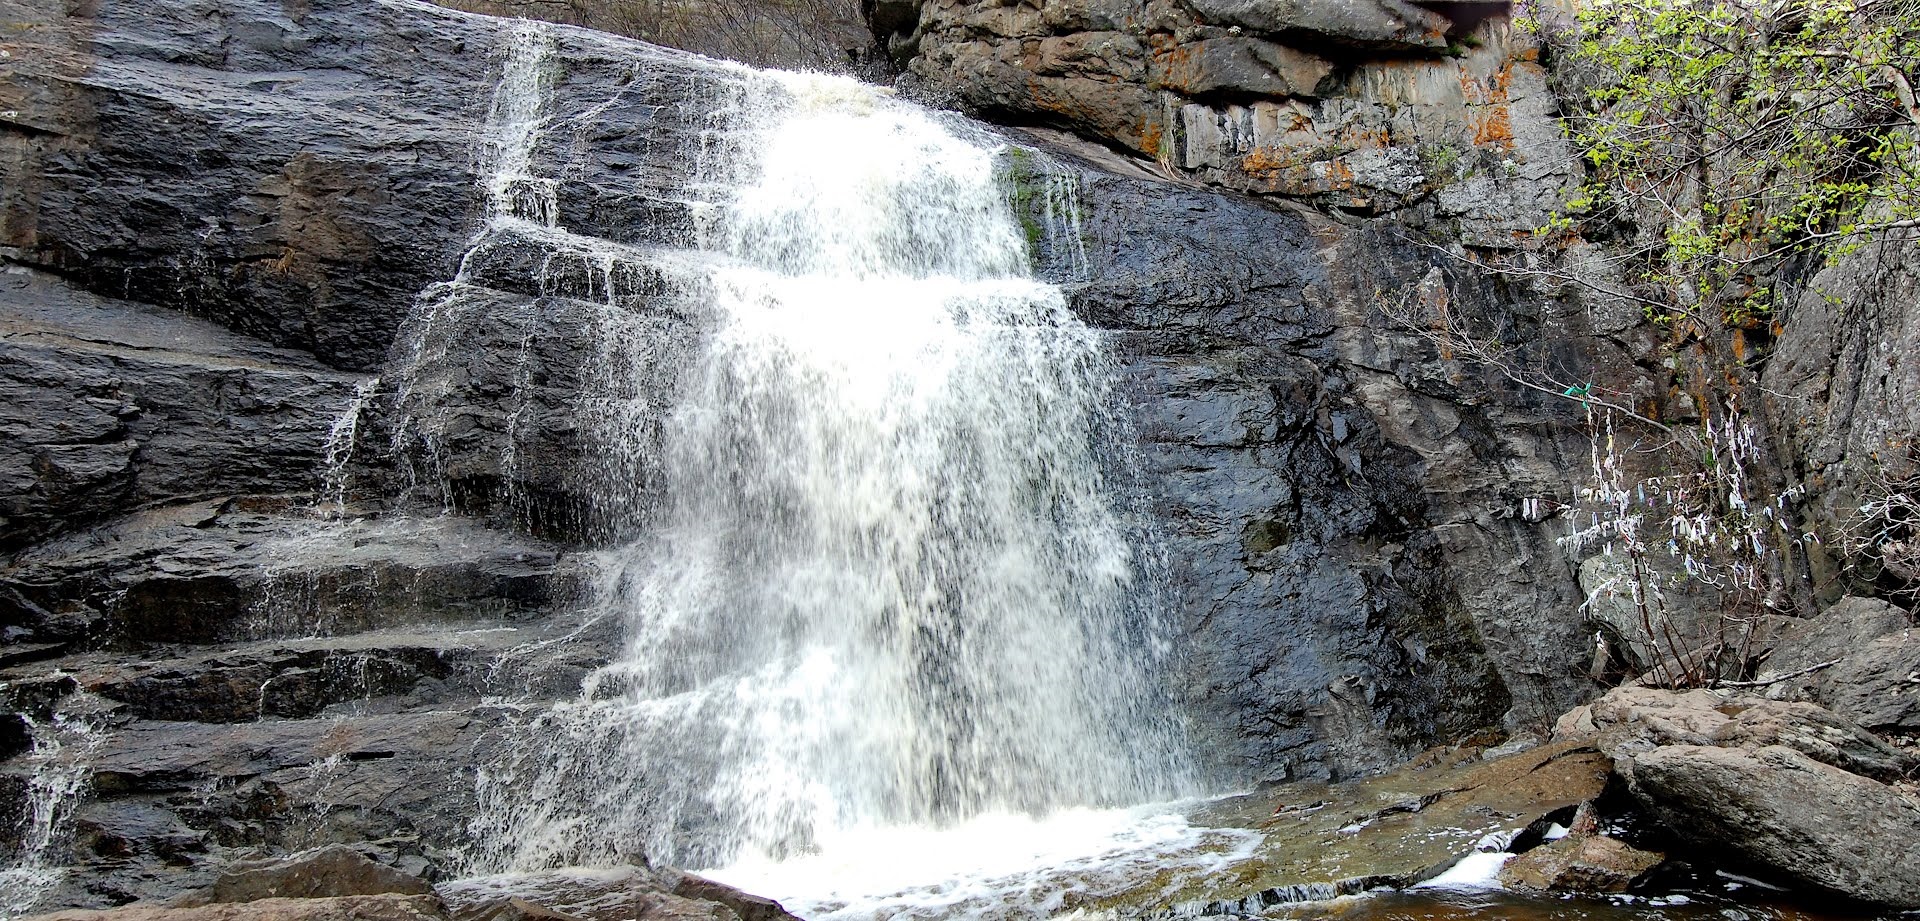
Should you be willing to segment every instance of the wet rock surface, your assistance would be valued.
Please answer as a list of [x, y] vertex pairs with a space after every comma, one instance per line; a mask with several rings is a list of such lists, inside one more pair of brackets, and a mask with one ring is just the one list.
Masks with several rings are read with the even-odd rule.
[[206, 904], [251, 902], [263, 899], [288, 898], [306, 899], [388, 895], [419, 896], [434, 893], [427, 881], [373, 861], [349, 847], [334, 844], [283, 860], [238, 864], [222, 873], [213, 885], [175, 901], [175, 906], [188, 907]]
[[1623, 892], [1631, 888], [1664, 860], [1664, 855], [1641, 850], [1604, 834], [1569, 835], [1518, 856], [1501, 868], [1500, 879], [1503, 884], [1520, 889], [1586, 892]]
[[[1077, 312], [1108, 333], [1121, 360], [1122, 393], [1140, 445], [1139, 487], [1164, 540], [1169, 575], [1186, 622], [1198, 722], [1232, 778], [1298, 778], [1389, 766], [1434, 743], [1489, 724], [1542, 725], [1591, 692], [1586, 672], [1592, 642], [1577, 613], [1582, 599], [1556, 525], [1526, 510], [1572, 500], [1567, 475], [1586, 449], [1570, 405], [1509, 392], [1479, 369], [1447, 361], [1424, 340], [1387, 322], [1376, 304], [1377, 289], [1431, 283], [1519, 328], [1582, 328], [1585, 315], [1563, 303], [1506, 297], [1471, 273], [1448, 274], [1413, 240], [1384, 228], [1349, 228], [1310, 213], [1090, 168], [1080, 174], [1084, 255], [1050, 250], [1049, 271], [1065, 281]], [[1623, 358], [1601, 336], [1563, 340], [1560, 346]], [[1084, 161], [1056, 144], [1067, 164]]]
[[1203, 877], [1135, 881], [1120, 890], [1085, 895], [1087, 907], [1116, 909], [1124, 913], [1172, 909], [1206, 914], [1253, 915], [1273, 906], [1363, 892], [1380, 886], [1404, 887], [1430, 879], [1476, 851], [1497, 851], [1532, 826], [1544, 832], [1550, 817], [1569, 817], [1577, 806], [1601, 795], [1608, 782], [1610, 759], [1583, 742], [1548, 745], [1502, 757], [1483, 757], [1485, 750], [1475, 747], [1436, 749], [1402, 768], [1373, 778], [1337, 784], [1289, 784], [1210, 805], [1192, 817], [1198, 825], [1251, 830], [1256, 840]]

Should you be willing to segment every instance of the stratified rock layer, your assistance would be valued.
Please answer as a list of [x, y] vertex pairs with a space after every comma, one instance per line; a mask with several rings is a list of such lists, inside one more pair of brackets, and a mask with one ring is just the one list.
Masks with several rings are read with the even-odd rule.
[[906, 85], [992, 117], [1061, 127], [1155, 161], [1163, 171], [1253, 193], [1309, 200], [1325, 207], [1362, 214], [1416, 209], [1416, 220], [1447, 219], [1472, 243], [1498, 247], [1536, 226], [1570, 178], [1567, 148], [1554, 118], [1557, 107], [1535, 44], [1511, 23], [1506, 3], [1415, 4], [1398, 0], [1303, 2], [1076, 0], [1030, 5], [929, 0], [880, 4], [872, 22], [907, 70]]

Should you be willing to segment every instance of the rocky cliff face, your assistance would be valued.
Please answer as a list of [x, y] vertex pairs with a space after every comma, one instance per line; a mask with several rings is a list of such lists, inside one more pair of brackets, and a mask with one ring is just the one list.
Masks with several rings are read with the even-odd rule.
[[905, 70], [904, 85], [995, 119], [1059, 126], [1158, 163], [1164, 172], [1231, 189], [1308, 201], [1326, 209], [1361, 215], [1416, 210], [1415, 219], [1456, 219], [1465, 243], [1495, 245], [1553, 206], [1570, 167], [1538, 45], [1501, 2], [1412, 3], [1396, 0], [1323, 3], [1172, 2], [1168, 0], [1081, 0], [1046, 4], [895, 0], [879, 4], [872, 21]]
[[[17, 857], [6, 899], [97, 906], [197, 887], [236, 855], [360, 841], [412, 873], [458, 868], [474, 812], [475, 773], [515, 711], [482, 700], [567, 697], [616, 640], [613, 625], [583, 621], [581, 546], [601, 490], [582, 473], [576, 394], [604, 336], [613, 295], [591, 269], [506, 238], [470, 254], [488, 199], [482, 127], [512, 34], [509, 24], [408, 3], [242, 3], [6, 6], [0, 13], [23, 26], [0, 43], [0, 216], [6, 269], [0, 277], [0, 484], [0, 622], [4, 622], [6, 826]], [[578, 31], [567, 35], [568, 82], [620, 128], [600, 139], [557, 201], [570, 223], [636, 242], [685, 232], [686, 212], [633, 193], [684, 155], [710, 65]], [[462, 306], [422, 315], [423, 292], [460, 274], [464, 256], [476, 280]], [[684, 324], [649, 320], [638, 281], [618, 320], [668, 341]], [[434, 388], [410, 395], [370, 374], [392, 359]], [[49, 867], [82, 866], [52, 893]], [[527, 258], [562, 263], [543, 274]]]
[[[645, 450], [615, 470], [598, 457], [580, 392], [619, 392], [650, 439], [704, 322], [667, 284], [579, 246], [654, 246], [687, 238], [697, 218], [671, 180], [698, 159], [708, 107], [726, 92], [727, 67], [577, 30], [559, 29], [550, 89], [560, 142], [535, 152], [566, 239], [488, 230], [493, 158], [481, 135], [514, 33], [508, 24], [398, 0], [118, 2], [87, 6], [0, 0], [0, 11], [30, 27], [0, 42], [0, 218], [7, 274], [0, 276], [0, 553], [9, 803], [24, 815], [51, 765], [79, 763], [93, 794], [72, 818], [81, 872], [52, 901], [92, 906], [180, 891], [242, 853], [371, 840], [386, 859], [421, 873], [459, 868], [475, 781], [505, 725], [575, 691], [582, 672], [608, 657], [618, 629], [583, 612], [588, 550], [646, 523], [654, 489]], [[1133, 489], [1159, 532], [1194, 721], [1221, 784], [1360, 772], [1484, 725], [1541, 726], [1591, 691], [1581, 595], [1547, 509], [1566, 503], [1586, 459], [1577, 404], [1509, 386], [1387, 318], [1382, 298], [1443, 299], [1541, 364], [1630, 377], [1638, 350], [1630, 324], [1592, 307], [1491, 281], [1430, 246], [1454, 238], [1489, 246], [1531, 225], [1564, 178], [1537, 62], [1493, 4], [1354, 3], [1276, 19], [1273, 4], [932, 4], [875, 11], [921, 85], [1007, 119], [1070, 127], [1142, 159], [1039, 129], [1009, 136], [1038, 152], [1008, 158], [1042, 266], [1122, 357], [1125, 414], [1138, 443]], [[1074, 187], [1079, 220], [1049, 229], [1037, 182]], [[650, 345], [610, 383], [601, 349], [623, 335]]]

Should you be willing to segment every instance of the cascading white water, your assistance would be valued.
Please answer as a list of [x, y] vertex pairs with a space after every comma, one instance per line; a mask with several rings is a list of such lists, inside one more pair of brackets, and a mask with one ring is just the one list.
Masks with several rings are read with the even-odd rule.
[[22, 917], [37, 908], [66, 875], [66, 859], [61, 850], [71, 838], [74, 813], [87, 792], [92, 773], [91, 758], [105, 737], [92, 720], [78, 712], [94, 699], [81, 692], [63, 703], [75, 712], [63, 709], [54, 713], [49, 722], [37, 722], [22, 715], [32, 746], [24, 761], [26, 769], [25, 809], [15, 848], [0, 868], [0, 918]]
[[[700, 299], [713, 326], [664, 424], [664, 512], [644, 538], [606, 552], [600, 606], [629, 626], [624, 654], [589, 678], [583, 697], [533, 719], [524, 745], [483, 772], [476, 869], [524, 869], [641, 856], [686, 866], [776, 860], [819, 851], [863, 830], [927, 828], [1078, 807], [1135, 805], [1190, 792], [1180, 733], [1161, 692], [1169, 646], [1140, 581], [1142, 559], [1107, 481], [1116, 423], [1107, 408], [1112, 370], [1098, 334], [1072, 316], [1059, 289], [1030, 277], [1026, 234], [1011, 208], [1005, 145], [847, 79], [726, 69], [704, 160], [683, 191], [706, 205], [701, 255], [601, 249], [609, 258], [671, 262], [687, 297]], [[528, 174], [542, 116], [548, 38], [520, 36], [491, 112], [495, 175], [489, 186], [495, 218], [536, 225], [570, 252], [581, 248], [550, 207], [553, 186]], [[632, 453], [639, 434], [605, 430], [610, 464]]]

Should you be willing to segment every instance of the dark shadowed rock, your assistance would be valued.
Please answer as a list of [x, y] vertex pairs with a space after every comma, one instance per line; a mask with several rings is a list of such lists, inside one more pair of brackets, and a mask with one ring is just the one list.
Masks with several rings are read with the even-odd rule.
[[1793, 749], [1772, 745], [1751, 750], [1674, 744], [1633, 756], [1632, 790], [1674, 832], [1695, 845], [1736, 858], [1791, 880], [1864, 901], [1902, 908], [1920, 907], [1920, 851], [1911, 846], [1920, 833], [1920, 804], [1885, 785], [1817, 761]]
[[[1851, 523], [1855, 530], [1871, 526], [1859, 514], [1863, 506], [1886, 498], [1888, 484], [1913, 483], [1912, 433], [1920, 430], [1920, 364], [1901, 360], [1920, 346], [1920, 259], [1920, 235], [1909, 228], [1872, 242], [1825, 267], [1803, 285], [1761, 381], [1783, 451], [1808, 485], [1809, 517], [1831, 535]], [[1887, 571], [1880, 558], [1913, 559], [1897, 546], [1902, 537], [1895, 531], [1865, 547], [1836, 542], [1806, 547], [1814, 583], [1837, 595], [1851, 584], [1910, 585], [1918, 573]]]

